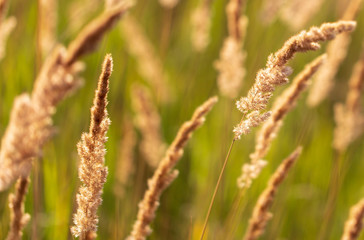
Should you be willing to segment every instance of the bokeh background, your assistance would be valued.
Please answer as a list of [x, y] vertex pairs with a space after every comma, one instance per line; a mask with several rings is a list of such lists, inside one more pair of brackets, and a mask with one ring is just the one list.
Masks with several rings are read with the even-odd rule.
[[[249, 155], [254, 149], [256, 130], [235, 143], [209, 222], [206, 239], [241, 239], [258, 196], [264, 188], [269, 177], [282, 160], [301, 144], [304, 148], [303, 153], [278, 192], [272, 211], [274, 215], [261, 239], [316, 239], [321, 235], [322, 239], [339, 239], [350, 207], [364, 196], [363, 172], [364, 168], [363, 137], [352, 143], [343, 158], [340, 175], [343, 180], [342, 186], [333, 186], [338, 190], [333, 215], [327, 219], [324, 213], [328, 198], [334, 163], [338, 159], [332, 146], [334, 124], [333, 115], [333, 104], [345, 101], [347, 85], [354, 63], [358, 60], [364, 36], [364, 13], [362, 9], [357, 18], [358, 24], [352, 38], [347, 57], [338, 71], [335, 88], [328, 98], [316, 108], [309, 108], [306, 104], [306, 92], [297, 106], [288, 116], [267, 157], [269, 163], [250, 189], [240, 199], [236, 181], [240, 173], [242, 164], [249, 160]], [[75, 208], [75, 194], [80, 183], [77, 176], [78, 159], [76, 145], [82, 133], [88, 130], [91, 105], [102, 61], [106, 53], [111, 53], [114, 59], [114, 70], [111, 80], [108, 111], [112, 122], [108, 135], [106, 164], [109, 168], [108, 179], [104, 189], [103, 202], [99, 210], [100, 220], [98, 234], [100, 239], [122, 239], [127, 236], [136, 217], [137, 206], [146, 188], [146, 182], [153, 172], [135, 147], [134, 170], [122, 195], [115, 193], [116, 162], [121, 161], [120, 146], [124, 131], [123, 124], [125, 118], [134, 119], [131, 86], [135, 83], [142, 83], [155, 93], [153, 88], [139, 73], [136, 59], [127, 50], [127, 38], [122, 34], [120, 22], [102, 42], [98, 50], [84, 58], [86, 69], [83, 74], [84, 86], [71, 96], [61, 103], [54, 118], [57, 134], [45, 147], [41, 158], [35, 161], [25, 208], [33, 217], [24, 232], [24, 239], [72, 239], [69, 229], [72, 223], [72, 213]], [[161, 117], [161, 133], [165, 142], [170, 144], [182, 123], [189, 119], [194, 109], [209, 97], [219, 94], [216, 83], [217, 73], [213, 66], [227, 33], [225, 7], [227, 1], [219, 0], [211, 1], [212, 21], [210, 36], [211, 41], [206, 50], [200, 53], [195, 51], [191, 43], [191, 14], [199, 1], [182, 1], [172, 10], [162, 8], [158, 1], [138, 1], [129, 13], [137, 19], [162, 62], [168, 81], [166, 86], [171, 97], [170, 102], [161, 102], [157, 94], [152, 95]], [[150, 239], [199, 239], [207, 209], [225, 156], [233, 136], [232, 129], [242, 116], [235, 108], [235, 100], [220, 97], [219, 102], [208, 116], [202, 128], [196, 131], [177, 167], [181, 174], [162, 196]], [[0, 63], [0, 136], [5, 132], [14, 98], [24, 92], [30, 92], [43, 60], [37, 43], [38, 21], [38, 1], [11, 0], [7, 15], [17, 17], [17, 26], [9, 38], [6, 49], [6, 56]], [[249, 22], [244, 48], [248, 52], [245, 64], [247, 72], [240, 96], [244, 96], [252, 85], [257, 71], [264, 66], [269, 54], [278, 50], [289, 37], [296, 33], [278, 18], [268, 25], [263, 24], [261, 20], [262, 1], [247, 1], [246, 12]], [[66, 44], [79, 32], [71, 27], [81, 20], [85, 23], [104, 10], [104, 1], [65, 0], [58, 3], [57, 41]], [[312, 17], [305, 27], [339, 19], [348, 1], [340, 0], [326, 0], [316, 15]], [[9, 226], [8, 194], [11, 190], [0, 193], [0, 240], [5, 238]], [[294, 70], [291, 79], [310, 61], [325, 51], [325, 43], [320, 51], [298, 55], [290, 64]], [[277, 88], [275, 97], [286, 87]], [[80, 17], [86, 10], [88, 14], [85, 20]], [[326, 234], [322, 234], [324, 222], [327, 226]], [[139, 143], [141, 134], [136, 130]], [[92, 4], [92, 8], [87, 9], [86, 4]]]

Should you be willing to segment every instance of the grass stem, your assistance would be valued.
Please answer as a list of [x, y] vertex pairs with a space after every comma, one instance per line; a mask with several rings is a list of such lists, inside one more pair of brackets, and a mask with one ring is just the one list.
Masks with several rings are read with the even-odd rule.
[[232, 149], [235, 141], [236, 139], [234, 138], [230, 146], [227, 154], [222, 168], [213, 194], [209, 207], [205, 220], [203, 228], [201, 235], [200, 240], [202, 240], [204, 236], [208, 221], [212, 208], [217, 192], [225, 169]]

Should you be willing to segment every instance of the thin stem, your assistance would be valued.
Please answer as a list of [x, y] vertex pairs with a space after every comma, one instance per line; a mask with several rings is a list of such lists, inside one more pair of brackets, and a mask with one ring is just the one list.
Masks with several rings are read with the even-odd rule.
[[236, 139], [234, 138], [230, 146], [226, 157], [222, 168], [216, 185], [215, 188], [211, 201], [209, 207], [207, 215], [205, 219], [203, 230], [201, 235], [200, 240], [202, 240], [204, 236], [208, 221], [212, 208], [217, 192], [223, 175], [225, 169], [233, 146]]

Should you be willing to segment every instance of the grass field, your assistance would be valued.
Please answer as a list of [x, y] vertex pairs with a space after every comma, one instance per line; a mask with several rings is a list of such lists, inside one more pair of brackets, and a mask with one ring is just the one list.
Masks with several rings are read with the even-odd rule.
[[[225, 7], [227, 1], [217, 0], [211, 2], [211, 19], [210, 42], [205, 51], [197, 53], [191, 43], [191, 14], [198, 1], [180, 1], [174, 9], [163, 8], [157, 1], [139, 1], [127, 12], [138, 21], [161, 61], [167, 81], [164, 85], [170, 97], [168, 101], [163, 101], [154, 87], [139, 71], [140, 59], [131, 54], [127, 45], [134, 45], [130, 38], [123, 35], [121, 20], [105, 37], [98, 48], [91, 54], [83, 58], [86, 68], [81, 75], [84, 80], [84, 85], [59, 105], [53, 118], [57, 131], [55, 136], [45, 145], [39, 158], [35, 160], [31, 174], [31, 181], [25, 204], [25, 211], [31, 215], [31, 219], [24, 229], [23, 239], [73, 239], [70, 231], [79, 181], [77, 174], [79, 159], [76, 146], [83, 132], [88, 131], [91, 105], [105, 53], [111, 53], [114, 61], [114, 70], [110, 80], [110, 86], [108, 111], [111, 121], [106, 147], [107, 151], [105, 159], [109, 172], [102, 197], [103, 201], [98, 211], [99, 215], [98, 239], [124, 239], [131, 231], [138, 209], [138, 203], [142, 198], [147, 185], [147, 179], [152, 176], [154, 170], [146, 162], [138, 147], [143, 135], [136, 127], [137, 141], [133, 163], [136, 172], [131, 174], [122, 194], [115, 191], [118, 162], [122, 161], [121, 143], [125, 132], [124, 125], [125, 120], [134, 121], [137, 114], [132, 105], [133, 97], [132, 86], [137, 83], [147, 86], [160, 115], [162, 140], [168, 144], [172, 142], [181, 124], [190, 119], [194, 109], [211, 96], [218, 95], [219, 101], [207, 116], [204, 125], [196, 131], [186, 147], [182, 158], [176, 167], [179, 171], [179, 176], [163, 194], [156, 218], [152, 225], [153, 232], [148, 239], [199, 239], [209, 204], [225, 157], [233, 136], [233, 128], [240, 120], [242, 115], [235, 107], [235, 100], [220, 96], [216, 83], [217, 73], [212, 64], [218, 59], [220, 50], [227, 33]], [[312, 108], [306, 105], [307, 92], [303, 93], [297, 105], [288, 115], [266, 158], [268, 165], [241, 198], [236, 182], [243, 164], [249, 161], [249, 154], [254, 151], [256, 130], [235, 142], [210, 216], [205, 239], [242, 239], [256, 201], [276, 167], [300, 144], [304, 150], [278, 192], [271, 210], [273, 215], [261, 239], [339, 239], [343, 232], [344, 224], [348, 216], [350, 207], [364, 197], [363, 173], [364, 165], [364, 152], [363, 137], [358, 137], [341, 156], [332, 148], [333, 134], [335, 126], [333, 107], [335, 103], [344, 102], [352, 69], [359, 57], [364, 36], [364, 13], [361, 9], [356, 18], [357, 24], [345, 59], [338, 70], [333, 91], [319, 106]], [[0, 136], [4, 135], [15, 97], [25, 92], [30, 92], [44, 60], [38, 43], [39, 18], [37, 1], [22, 1], [14, 0], [8, 2], [7, 16], [16, 16], [17, 24], [6, 44], [6, 56], [0, 61]], [[247, 53], [245, 64], [246, 74], [239, 96], [244, 96], [253, 84], [257, 71], [264, 67], [269, 54], [278, 50], [289, 37], [299, 32], [291, 30], [279, 17], [267, 26], [261, 22], [262, 1], [247, 1], [245, 12], [249, 20], [244, 46]], [[80, 30], [71, 30], [77, 21], [87, 22], [105, 9], [103, 1], [93, 0], [94, 9], [87, 10], [87, 1], [82, 0], [68, 1], [58, 2], [57, 42], [67, 45]], [[339, 20], [347, 4], [341, 0], [325, 0], [317, 13], [311, 17], [302, 30], [326, 22]], [[8, 194], [13, 191], [13, 187], [0, 193], [0, 239], [5, 239], [9, 228]], [[298, 54], [289, 64], [294, 70], [290, 80], [303, 69], [304, 65], [326, 51], [325, 42], [319, 51]], [[332, 215], [327, 215], [327, 206], [334, 193]], [[282, 86], [275, 91], [271, 104], [287, 86]], [[76, 11], [89, 14], [86, 19], [81, 19], [81, 14], [70, 14]], [[74, 2], [80, 2], [77, 9]]]

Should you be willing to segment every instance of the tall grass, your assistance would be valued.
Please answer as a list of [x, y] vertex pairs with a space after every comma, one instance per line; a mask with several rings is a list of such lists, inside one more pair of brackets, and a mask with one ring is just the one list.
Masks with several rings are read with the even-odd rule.
[[[364, 187], [362, 181], [363, 163], [362, 108], [362, 43], [364, 39], [362, 0], [280, 1], [209, 0], [189, 1], [168, 0], [136, 2], [122, 18], [131, 1], [110, 0], [36, 1], [0, 0], [0, 135], [3, 139], [0, 149], [0, 239], [72, 239], [79, 235], [83, 239], [192, 239], [210, 239], [263, 239], [340, 239], [364, 239], [364, 234], [360, 234], [362, 224]], [[83, 136], [83, 142], [99, 156], [97, 164], [84, 154], [79, 162], [76, 145], [89, 122], [89, 112], [100, 67], [106, 53], [113, 53], [114, 70], [108, 95], [108, 116], [112, 123], [106, 135], [92, 147], [88, 138]], [[267, 180], [281, 175], [273, 172], [296, 146], [303, 146], [301, 156], [285, 181], [276, 189], [264, 190]], [[241, 165], [254, 180], [242, 190], [237, 187], [236, 180], [241, 174]], [[313, 68], [299, 72], [316, 57], [326, 53], [327, 58], [309, 84], [309, 79], [323, 59], [313, 62]], [[219, 95], [219, 102], [212, 98], [179, 130], [182, 123], [190, 118], [196, 107], [214, 95]], [[317, 41], [330, 40], [338, 33], [338, 38], [318, 49]], [[238, 101], [239, 112], [234, 108], [237, 96], [249, 96]], [[248, 155], [263, 146], [264, 154]], [[215, 103], [214, 107], [202, 126], [204, 116]], [[249, 164], [251, 157], [257, 160], [256, 168]], [[315, 108], [307, 107], [306, 101], [313, 103]], [[294, 53], [306, 51], [292, 59]], [[233, 148], [228, 148], [233, 138]], [[234, 124], [240, 121], [234, 132]], [[266, 125], [259, 129], [264, 120]], [[102, 175], [101, 182], [95, 182]]]

